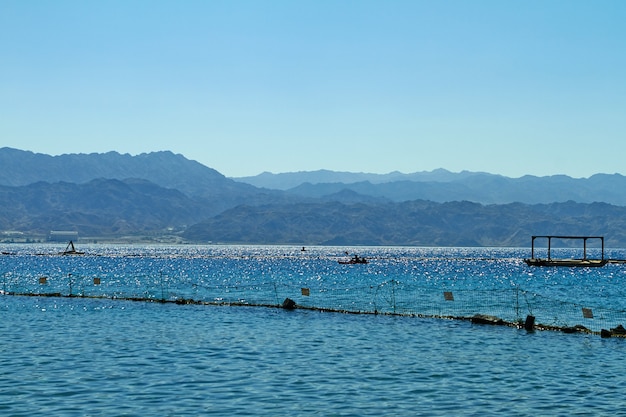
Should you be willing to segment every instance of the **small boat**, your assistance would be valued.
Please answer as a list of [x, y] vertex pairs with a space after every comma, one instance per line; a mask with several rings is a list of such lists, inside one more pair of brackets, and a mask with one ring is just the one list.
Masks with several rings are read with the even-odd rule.
[[354, 255], [353, 257], [348, 260], [339, 260], [338, 263], [341, 264], [366, 264], [368, 263], [367, 259], [363, 257], [359, 257], [358, 255]]
[[73, 241], [69, 241], [69, 242], [65, 250], [64, 251], [59, 253], [61, 255], [83, 255], [84, 253], [85, 252], [77, 251], [75, 248]]

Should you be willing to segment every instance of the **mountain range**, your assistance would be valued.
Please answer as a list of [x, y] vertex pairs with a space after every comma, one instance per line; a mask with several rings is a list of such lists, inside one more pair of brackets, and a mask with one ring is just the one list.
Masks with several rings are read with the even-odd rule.
[[626, 248], [626, 177], [619, 174], [601, 174], [579, 179], [563, 176], [510, 178], [481, 172], [454, 173], [441, 169], [429, 172], [376, 174], [321, 171], [276, 174], [264, 173], [255, 177], [228, 178], [213, 169], [169, 151], [154, 152], [133, 156], [116, 152], [52, 156], [9, 148], [0, 149], [0, 241], [45, 240], [52, 230], [76, 231], [81, 239], [103, 240], [124, 238], [171, 239], [183, 242], [318, 245], [513, 246], [528, 246], [532, 234], [604, 235], [609, 246]]
[[618, 205], [626, 205], [626, 177], [619, 174], [597, 174], [587, 178], [574, 178], [563, 175], [540, 177], [528, 175], [518, 178], [512, 178], [487, 173], [466, 171], [455, 173], [442, 169], [432, 171], [404, 174], [397, 172], [382, 175], [376, 174], [337, 172], [322, 170], [318, 171], [274, 174], [266, 172], [253, 177], [241, 177], [234, 180], [265, 188], [284, 190], [291, 194], [318, 198], [349, 189], [360, 194], [383, 198], [397, 202], [421, 199], [438, 202], [465, 200], [487, 204], [504, 204], [518, 202], [533, 204], [573, 201], [584, 203], [603, 202]]

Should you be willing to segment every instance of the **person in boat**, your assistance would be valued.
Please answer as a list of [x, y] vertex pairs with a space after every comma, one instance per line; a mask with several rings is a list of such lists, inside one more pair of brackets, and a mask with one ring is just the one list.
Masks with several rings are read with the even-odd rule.
[[366, 258], [362, 257], [359, 257], [359, 256], [355, 254], [351, 260], [350, 262], [355, 264], [366, 263], [367, 263]]

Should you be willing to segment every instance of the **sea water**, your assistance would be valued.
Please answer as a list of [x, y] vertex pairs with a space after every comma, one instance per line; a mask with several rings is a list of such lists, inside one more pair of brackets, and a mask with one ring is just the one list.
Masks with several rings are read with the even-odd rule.
[[[464, 295], [514, 290], [531, 296], [530, 303], [583, 306], [619, 312], [626, 308], [625, 265], [611, 265], [601, 268], [530, 268], [522, 262], [526, 249], [424, 248], [366, 248], [243, 246], [81, 246], [85, 256], [57, 256], [55, 246], [5, 245], [0, 260], [0, 271], [4, 295], [0, 295], [0, 416], [72, 416], [319, 415], [327, 416], [432, 415], [626, 415], [622, 410], [625, 370], [626, 339], [583, 333], [568, 334], [558, 331], [528, 331], [513, 327], [478, 325], [469, 321], [416, 316], [410, 304], [420, 300], [399, 300], [402, 287], [424, 295], [452, 292], [458, 300]], [[286, 310], [276, 307], [289, 295], [299, 304], [340, 303], [338, 310], [393, 312], [379, 299], [386, 289], [394, 287], [393, 314], [347, 314], [305, 309]], [[339, 265], [346, 252], [357, 252], [371, 261], [365, 265]], [[595, 330], [593, 322], [614, 326], [597, 313], [594, 318], [571, 318]], [[212, 304], [179, 304], [172, 302], [130, 301], [131, 297], [153, 301], [202, 300]], [[569, 318], [537, 316], [542, 319], [570, 325]], [[623, 251], [613, 251], [608, 256], [623, 259]], [[310, 288], [308, 298], [293, 289]], [[483, 308], [483, 296], [470, 299]], [[550, 312], [559, 315], [562, 310], [556, 306]], [[8, 295], [19, 291], [30, 296]], [[54, 292], [60, 296], [35, 295]], [[537, 304], [535, 313], [545, 311]]]

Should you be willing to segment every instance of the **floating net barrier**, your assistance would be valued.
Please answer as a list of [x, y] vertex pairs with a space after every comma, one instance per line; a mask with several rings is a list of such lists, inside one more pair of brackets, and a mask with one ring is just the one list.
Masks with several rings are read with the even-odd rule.
[[0, 293], [7, 296], [76, 297], [185, 304], [259, 306], [278, 308], [297, 308], [310, 310], [360, 314], [375, 314], [468, 320], [478, 323], [570, 332], [596, 333], [605, 336], [626, 336], [626, 331], [621, 326], [626, 323], [626, 310], [604, 306], [600, 303], [590, 304], [557, 299], [526, 291], [517, 286], [504, 289], [472, 289], [440, 288], [405, 283], [395, 280], [387, 280], [377, 284], [351, 287], [303, 286], [299, 284], [275, 283], [271, 282], [212, 285], [190, 280], [173, 279], [165, 275], [137, 275], [131, 279], [88, 277], [75, 276], [71, 274], [51, 276], [28, 276], [6, 273], [1, 283]]

